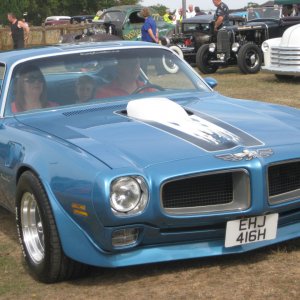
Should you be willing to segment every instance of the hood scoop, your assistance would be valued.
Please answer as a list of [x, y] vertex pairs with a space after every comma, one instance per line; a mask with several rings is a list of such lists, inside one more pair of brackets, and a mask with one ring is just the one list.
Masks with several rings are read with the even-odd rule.
[[262, 143], [235, 128], [221, 123], [217, 120], [212, 119], [208, 120], [194, 113], [189, 113], [181, 106], [175, 102], [165, 98], [148, 98], [146, 99], [134, 100], [129, 102], [127, 106], [127, 116], [134, 119], [138, 120], [168, 132], [196, 145], [207, 151], [218, 151], [233, 148], [240, 145], [249, 146], [249, 140], [251, 140], [250, 145], [254, 142], [253, 146], [261, 145]]

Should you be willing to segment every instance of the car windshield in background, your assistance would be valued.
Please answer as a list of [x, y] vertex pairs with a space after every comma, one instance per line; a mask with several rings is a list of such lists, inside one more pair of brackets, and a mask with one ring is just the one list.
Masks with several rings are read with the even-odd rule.
[[197, 32], [206, 33], [210, 31], [210, 25], [206, 23], [203, 24], [189, 23], [185, 24], [183, 24], [183, 32], [186, 33], [193, 32]]
[[247, 17], [248, 21], [250, 21], [256, 19], [280, 19], [280, 14], [281, 16], [280, 9], [277, 7], [263, 7], [259, 8], [249, 8], [247, 11]]
[[154, 97], [174, 93], [202, 91], [211, 91], [191, 68], [171, 51], [160, 48], [136, 48], [134, 49], [120, 49], [101, 51], [94, 51], [49, 57], [33, 60], [17, 65], [13, 71], [6, 109], [6, 113], [17, 113], [41, 109], [46, 109], [76, 104], [85, 104], [89, 102], [104, 102], [125, 100], [135, 98]]
[[105, 22], [119, 22], [123, 23], [125, 19], [126, 14], [124, 12], [120, 11], [108, 11], [110, 12], [103, 13], [99, 19]]

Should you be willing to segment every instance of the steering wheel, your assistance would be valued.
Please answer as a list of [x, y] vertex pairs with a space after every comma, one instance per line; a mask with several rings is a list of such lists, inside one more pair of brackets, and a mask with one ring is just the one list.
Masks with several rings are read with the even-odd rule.
[[137, 89], [132, 92], [132, 94], [137, 94], [144, 90], [150, 88], [148, 89], [152, 88], [160, 91], [164, 91], [166, 89], [156, 84], [153, 84], [149, 83], [147, 84], [146, 84], [137, 88]]

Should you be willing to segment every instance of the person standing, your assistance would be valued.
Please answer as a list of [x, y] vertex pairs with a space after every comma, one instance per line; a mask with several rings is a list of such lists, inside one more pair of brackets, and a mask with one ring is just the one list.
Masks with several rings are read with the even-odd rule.
[[166, 9], [166, 12], [163, 16], [163, 20], [167, 23], [172, 24], [174, 20], [174, 18], [172, 14], [171, 13], [170, 9]]
[[202, 12], [198, 6], [197, 7], [196, 5], [194, 9], [196, 14], [194, 15], [197, 16], [202, 15], [206, 15], [203, 11]]
[[141, 12], [141, 14], [145, 19], [145, 21], [141, 29], [142, 39], [142, 41], [150, 42], [155, 43], [159, 43], [157, 26], [155, 20], [151, 17], [149, 9], [146, 7], [144, 7]]
[[10, 34], [13, 40], [13, 48], [16, 49], [24, 48], [25, 44], [26, 41], [27, 43], [29, 32], [30, 30], [28, 25], [24, 22], [20, 20], [17, 19], [14, 13], [8, 13], [7, 18], [8, 20], [11, 24], [11, 32]]
[[229, 9], [227, 5], [220, 0], [212, 0], [214, 5], [217, 7], [214, 18], [215, 20], [214, 30], [216, 31], [220, 29], [222, 26], [226, 26], [229, 25]]
[[[141, 14], [145, 19], [145, 21], [141, 29], [142, 39], [142, 41], [153, 43], [159, 43], [159, 38], [158, 29], [155, 20], [151, 17], [149, 8], [145, 7], [141, 10]], [[141, 67], [145, 73], [147, 75], [148, 65], [151, 63], [155, 66], [156, 72], [158, 76], [162, 75], [163, 74], [163, 70], [161, 64], [156, 60], [152, 61], [147, 59], [143, 59], [141, 62]]]
[[192, 4], [191, 3], [188, 7], [188, 11], [186, 13], [186, 18], [190, 18], [195, 16], [195, 13], [194, 8]]

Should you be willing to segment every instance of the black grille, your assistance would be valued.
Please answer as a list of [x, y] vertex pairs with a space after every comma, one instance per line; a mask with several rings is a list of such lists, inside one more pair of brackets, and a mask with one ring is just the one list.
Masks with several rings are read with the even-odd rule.
[[163, 187], [162, 195], [163, 208], [173, 208], [196, 207], [227, 204], [233, 201], [233, 177], [232, 173], [222, 173], [220, 174], [215, 174], [203, 176], [182, 179], [166, 183]]
[[273, 196], [293, 191], [300, 189], [300, 162], [292, 162], [284, 164], [276, 165], [270, 167], [268, 172], [269, 188], [269, 196]]
[[217, 52], [220, 53], [226, 53], [228, 56], [230, 53], [230, 32], [224, 30], [220, 30], [218, 33], [217, 38]]

